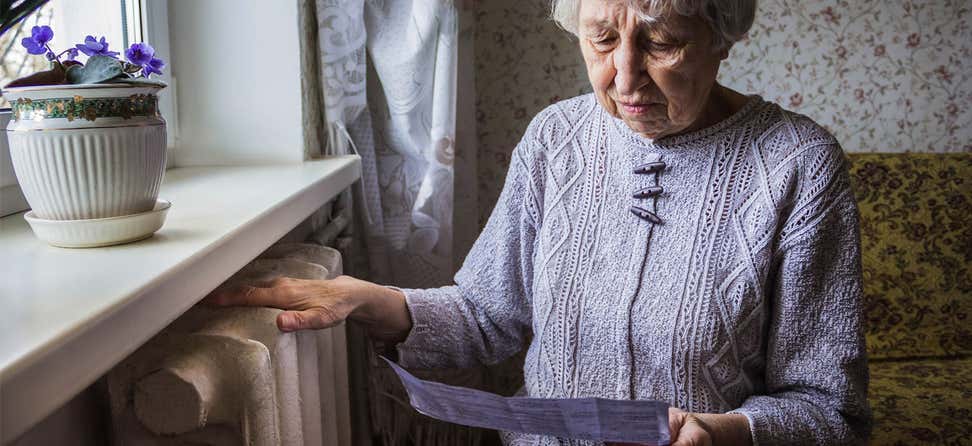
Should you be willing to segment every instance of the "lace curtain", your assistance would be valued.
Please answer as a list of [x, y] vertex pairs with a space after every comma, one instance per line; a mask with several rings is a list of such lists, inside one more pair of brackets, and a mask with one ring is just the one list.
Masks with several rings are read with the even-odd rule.
[[[457, 156], [456, 141], [459, 35], [458, 10], [451, 1], [318, 0], [316, 4], [321, 77], [328, 137], [328, 153], [349, 153], [355, 151], [362, 157], [364, 168], [360, 199], [368, 277], [374, 281], [404, 286], [433, 286], [450, 282], [455, 267], [453, 222], [457, 209], [464, 215], [471, 208], [455, 206]], [[475, 175], [467, 157], [461, 160], [469, 175]], [[474, 128], [473, 116], [463, 126]], [[469, 200], [467, 191], [462, 199]]]
[[[302, 61], [305, 78], [317, 78], [319, 84], [304, 86], [322, 97], [327, 139], [323, 154], [358, 153], [362, 159], [362, 179], [353, 190], [355, 246], [347, 267], [354, 275], [379, 283], [407, 287], [432, 287], [447, 284], [478, 233], [476, 194], [474, 88], [472, 81], [472, 47], [471, 6], [443, 0], [301, 0], [304, 41], [315, 43], [317, 61]], [[357, 354], [371, 347], [351, 330], [352, 393], [357, 393], [355, 420], [357, 433], [366, 429], [384, 444], [479, 444], [479, 432], [435, 422], [418, 416], [388, 395], [398, 392], [392, 376], [376, 364], [374, 356]], [[305, 120], [315, 120], [313, 101], [305, 102]], [[357, 435], [354, 444], [365, 444], [366, 439]], [[369, 411], [360, 409], [366, 397]]]

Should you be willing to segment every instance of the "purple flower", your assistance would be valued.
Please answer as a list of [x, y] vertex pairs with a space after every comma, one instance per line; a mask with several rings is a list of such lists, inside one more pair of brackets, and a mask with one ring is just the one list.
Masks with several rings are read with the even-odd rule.
[[143, 76], [148, 78], [150, 74], [155, 74], [162, 75], [161, 69], [165, 67], [165, 63], [163, 60], [153, 57], [150, 62], [143, 67]]
[[43, 54], [48, 51], [47, 48], [47, 44], [53, 37], [53, 30], [48, 26], [34, 26], [31, 31], [31, 36], [23, 38], [21, 44], [27, 49], [28, 53], [36, 55]]
[[153, 47], [146, 43], [136, 43], [131, 45], [125, 54], [127, 59], [134, 65], [142, 67], [142, 74], [146, 79], [152, 74], [162, 74], [162, 68], [166, 65], [161, 59], [154, 57], [155, 51]]
[[133, 43], [125, 53], [126, 58], [133, 64], [144, 67], [152, 61], [155, 51], [153, 47], [146, 43]]
[[101, 36], [100, 40], [96, 40], [94, 37], [89, 35], [85, 39], [84, 44], [77, 44], [75, 47], [87, 56], [102, 55], [117, 58], [118, 52], [109, 51], [109, 45], [106, 41], [105, 37]]
[[74, 61], [77, 57], [79, 54], [79, 50], [76, 48], [71, 48], [65, 51], [66, 55], [67, 53], [66, 60]]

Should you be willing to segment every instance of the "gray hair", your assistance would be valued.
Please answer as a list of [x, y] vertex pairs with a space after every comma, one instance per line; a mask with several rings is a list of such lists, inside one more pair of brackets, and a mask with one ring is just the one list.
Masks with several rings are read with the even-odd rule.
[[[627, 2], [629, 6], [640, 12], [641, 18], [650, 23], [672, 12], [688, 17], [698, 16], [709, 25], [713, 33], [713, 44], [718, 49], [728, 48], [744, 37], [754, 22], [757, 0], [621, 0]], [[564, 29], [576, 35], [578, 31], [578, 17], [581, 0], [551, 0], [551, 18]]]

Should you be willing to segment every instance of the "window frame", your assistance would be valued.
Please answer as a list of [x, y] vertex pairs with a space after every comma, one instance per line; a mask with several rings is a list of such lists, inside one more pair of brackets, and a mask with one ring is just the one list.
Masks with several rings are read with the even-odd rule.
[[169, 0], [132, 0], [138, 4], [139, 34], [135, 35], [130, 34], [130, 38], [148, 43], [153, 46], [157, 55], [168, 64], [158, 78], [169, 85], [160, 93], [159, 102], [160, 112], [166, 121], [167, 139], [167, 157], [169, 161], [167, 168], [175, 167], [171, 161], [174, 159], [175, 151], [178, 146], [179, 127], [178, 122], [178, 109], [176, 99], [177, 82], [172, 73], [172, 58], [169, 31], [168, 10]]

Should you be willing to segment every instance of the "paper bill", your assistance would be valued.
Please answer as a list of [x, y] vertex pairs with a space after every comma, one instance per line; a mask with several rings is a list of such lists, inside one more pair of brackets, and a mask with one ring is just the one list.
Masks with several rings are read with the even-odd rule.
[[594, 441], [631, 443], [647, 445], [668, 445], [670, 441], [668, 422], [668, 404], [656, 401], [640, 400], [617, 400], [596, 398], [553, 399], [518, 397], [504, 397], [491, 393], [418, 379], [393, 362], [383, 357], [398, 375], [407, 391], [411, 405], [419, 412], [433, 418], [457, 424], [499, 430]]

